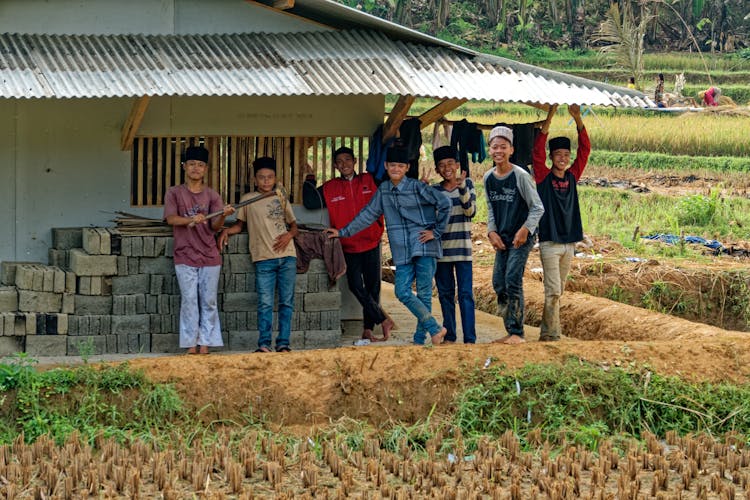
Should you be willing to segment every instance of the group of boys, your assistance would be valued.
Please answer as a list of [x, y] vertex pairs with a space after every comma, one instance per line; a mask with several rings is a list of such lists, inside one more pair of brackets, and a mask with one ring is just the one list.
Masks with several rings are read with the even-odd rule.
[[[333, 163], [341, 175], [317, 188], [312, 174], [303, 185], [303, 203], [308, 209], [328, 208], [331, 227], [325, 230], [329, 238], [340, 238], [347, 266], [347, 284], [363, 309], [363, 338], [372, 341], [387, 340], [395, 324], [380, 305], [380, 242], [385, 225], [395, 267], [394, 294], [417, 319], [412, 343], [425, 344], [428, 334], [433, 345], [457, 341], [455, 304], [458, 297], [464, 343], [476, 343], [474, 298], [473, 294], [471, 221], [476, 212], [476, 194], [471, 180], [460, 166], [454, 146], [443, 146], [432, 153], [436, 169], [443, 180], [432, 186], [406, 175], [409, 168], [408, 151], [397, 147], [388, 148], [384, 164], [388, 178], [377, 186], [370, 173], [356, 173], [354, 152], [345, 146], [334, 151]], [[204, 148], [190, 147], [185, 156], [186, 183], [169, 189], [165, 205], [165, 220], [174, 227], [176, 271], [181, 290], [180, 347], [191, 353], [206, 353], [209, 347], [222, 345], [215, 298], [221, 261], [220, 252], [230, 236], [248, 226], [250, 253], [255, 264], [258, 299], [259, 352], [271, 352], [274, 293], [278, 287], [279, 332], [274, 346], [277, 351], [289, 352], [296, 260], [292, 238], [298, 233], [294, 215], [284, 195], [272, 196], [276, 186], [274, 159], [262, 156], [253, 162], [256, 190], [241, 199], [252, 203], [238, 209], [238, 222], [221, 232], [217, 245], [214, 237], [234, 210], [230, 204], [223, 207], [219, 195], [202, 183], [209, 155]], [[524, 342], [523, 272], [538, 231], [545, 295], [540, 341], [560, 340], [559, 301], [571, 263], [575, 243], [584, 239], [576, 187], [587, 161], [591, 146], [577, 105], [569, 105], [568, 109], [578, 130], [578, 154], [571, 166], [569, 138], [559, 136], [548, 141], [552, 167], [546, 167], [547, 134], [557, 106], [551, 107], [532, 148], [533, 174], [510, 162], [514, 152], [512, 128], [495, 126], [489, 134], [489, 152], [494, 165], [483, 177], [488, 213], [488, 238], [496, 253], [492, 281], [507, 336], [497, 341], [510, 345]], [[432, 314], [432, 285], [434, 278], [443, 315], [442, 326]], [[222, 213], [209, 224], [204, 215], [217, 211]], [[374, 336], [375, 325], [381, 325], [383, 337]]]

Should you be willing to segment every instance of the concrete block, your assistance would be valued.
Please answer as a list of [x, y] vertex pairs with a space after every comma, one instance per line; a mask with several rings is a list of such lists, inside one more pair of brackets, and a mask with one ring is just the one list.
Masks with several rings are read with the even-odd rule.
[[69, 250], [75, 248], [82, 248], [83, 244], [82, 233], [82, 228], [52, 228], [52, 236], [53, 248], [60, 250]]
[[53, 292], [58, 293], [62, 293], [66, 292], [66, 272], [59, 268], [54, 270], [53, 275]]
[[256, 278], [256, 274], [254, 273], [247, 273], [246, 276], [245, 291], [248, 292], [256, 292], [256, 284], [255, 280]]
[[68, 315], [64, 314], [46, 314], [45, 329], [37, 332], [38, 334], [55, 335], [61, 334], [64, 335], [68, 334], [69, 330], [69, 326]]
[[325, 262], [321, 259], [312, 259], [309, 266], [308, 270], [308, 274], [312, 274], [327, 273], [327, 268], [326, 270]]
[[167, 243], [167, 238], [163, 237], [155, 237], [154, 240], [153, 256], [157, 257], [160, 256], [165, 256], [166, 245]]
[[0, 263], [0, 284], [5, 285], [15, 285], [15, 280], [16, 270], [19, 265], [35, 264], [39, 264], [38, 262], [14, 261], [4, 261]]
[[90, 255], [79, 249], [74, 249], [70, 251], [70, 267], [73, 272], [79, 276], [112, 276], [117, 274], [117, 256], [111, 255]]
[[74, 295], [75, 307], [75, 314], [80, 315], [108, 315], [112, 313], [112, 296], [98, 296]]
[[18, 310], [18, 292], [15, 287], [7, 286], [0, 286], [0, 312], [14, 312]]
[[132, 254], [132, 238], [127, 236], [122, 236], [120, 243], [120, 256], [130, 257]]
[[53, 312], [60, 312], [62, 304], [62, 294], [58, 294], [50, 292], [45, 292], [25, 290], [19, 290], [18, 297], [18, 310], [25, 312], [42, 312], [46, 313]]
[[165, 249], [164, 256], [167, 257], [173, 257], [174, 243], [174, 239], [170, 237], [165, 239]]
[[36, 335], [25, 338], [25, 352], [32, 357], [59, 356], [66, 356], [68, 343], [70, 337], [63, 335]]
[[[34, 283], [36, 272], [38, 265], [36, 264], [20, 264], [16, 266], [15, 273], [14, 284], [18, 289], [31, 290], [35, 290], [35, 283]], [[40, 279], [38, 276], [36, 286], [38, 286]], [[42, 291], [40, 287], [38, 291]]]
[[76, 289], [76, 274], [71, 271], [65, 271], [65, 293], [74, 294]]
[[293, 350], [301, 350], [305, 349], [305, 332], [301, 330], [296, 330], [292, 329], [290, 336], [290, 348]]
[[151, 352], [158, 353], [177, 353], [182, 351], [179, 346], [179, 334], [153, 334], [151, 337]]
[[149, 290], [146, 292], [154, 295], [158, 295], [166, 292], [164, 291], [165, 279], [165, 275], [151, 275], [149, 279]]
[[258, 346], [259, 332], [256, 330], [245, 330], [231, 331], [228, 331], [228, 348], [233, 351], [254, 351]]
[[341, 330], [341, 318], [340, 310], [335, 311], [324, 311], [320, 312], [320, 330]]
[[295, 287], [295, 293], [307, 293], [308, 278], [308, 274], [299, 274], [296, 276]]
[[[2, 336], [4, 337], [0, 337], [0, 357], [12, 355], [19, 352], [24, 352], [24, 341], [29, 339], [24, 339], [24, 337], [6, 337]], [[34, 338], [33, 336], [28, 338]]]
[[337, 291], [335, 292], [327, 292], [309, 293], [304, 296], [304, 312], [325, 311], [336, 310], [340, 309], [341, 303], [341, 293]]
[[141, 257], [139, 256], [144, 256], [143, 249], [143, 237], [134, 236], [130, 237], [131, 241], [131, 255]]
[[[173, 259], [165, 257], [154, 257], [152, 258], [141, 258], [140, 263], [139, 272], [143, 274], [155, 274], [166, 275], [174, 273], [174, 264]], [[132, 268], [130, 272], [134, 272]]]
[[48, 263], [49, 265], [58, 267], [62, 269], [69, 269], [69, 250], [59, 250], [51, 247], [48, 251]]
[[150, 318], [148, 314], [140, 314], [138, 315], [113, 315], [112, 318], [111, 333], [118, 335], [131, 333], [136, 334], [146, 334], [150, 332]]
[[117, 256], [117, 276], [123, 277], [128, 275], [128, 257], [124, 256]]
[[[43, 267], [41, 274], [42, 274], [42, 291], [49, 292], [54, 292], [54, 286], [55, 268], [49, 267]], [[61, 290], [59, 293], [63, 292]]]
[[61, 312], [67, 314], [73, 314], [75, 311], [75, 294], [62, 293], [62, 299]]
[[[82, 352], [86, 356], [91, 355], [99, 355], [107, 353], [107, 340], [105, 335], [92, 335], [90, 336], [67, 336], [67, 356], [80, 356]], [[54, 337], [41, 337], [44, 338], [56, 338]], [[37, 336], [36, 338], [41, 338]]]
[[131, 274], [127, 276], [116, 276], [112, 278], [112, 295], [121, 295], [142, 294], [149, 293], [151, 280], [150, 276], [146, 274]]
[[106, 345], [105, 349], [107, 354], [116, 354], [118, 351], [118, 335], [105, 335], [105, 345]]
[[316, 274], [318, 281], [318, 291], [322, 292], [326, 291], [333, 292], [338, 290], [338, 285], [335, 281], [331, 286], [330, 280], [327, 274], [322, 274]]
[[[150, 294], [145, 296], [146, 304], [145, 308], [146, 310], [145, 312], [149, 314], [159, 314], [158, 303], [158, 296]], [[153, 330], [152, 328], [152, 333], [156, 333]]]
[[122, 235], [115, 229], [113, 230], [108, 230], [109, 235], [110, 239], [110, 254], [119, 256], [121, 253], [121, 247]]
[[142, 238], [143, 244], [143, 255], [147, 257], [154, 257], [154, 236], [145, 236]]
[[304, 335], [305, 341], [305, 349], [333, 348], [339, 346], [341, 341], [341, 329], [335, 330], [307, 330]]
[[248, 292], [246, 293], [227, 293], [223, 294], [223, 306], [222, 310], [225, 312], [244, 312], [257, 310], [258, 298], [256, 293], [252, 292]]
[[151, 351], [151, 334], [137, 334], [131, 333], [129, 334], [125, 334], [117, 335], [118, 353], [125, 354], [129, 354], [146, 353]]
[[225, 264], [228, 260], [228, 271], [234, 274], [243, 273], [249, 273], [254, 272], [254, 266], [251, 260], [247, 254], [230, 254], [225, 256]]
[[100, 228], [92, 228], [88, 227], [82, 229], [82, 245], [84, 250], [90, 255], [106, 255], [110, 254], [110, 250], [108, 248], [106, 252], [102, 252], [102, 245]]
[[38, 315], [35, 313], [25, 313], [26, 326], [25, 327], [25, 335], [35, 335], [37, 332], [37, 324], [38, 316], [43, 316], [42, 314]]
[[249, 255], [249, 236], [247, 232], [243, 232], [232, 237], [232, 240], [235, 240], [237, 247], [232, 253], [242, 254]]

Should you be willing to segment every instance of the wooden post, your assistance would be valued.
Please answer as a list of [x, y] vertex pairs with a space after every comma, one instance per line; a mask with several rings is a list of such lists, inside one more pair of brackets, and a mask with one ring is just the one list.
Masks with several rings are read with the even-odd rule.
[[468, 101], [465, 99], [446, 99], [436, 105], [419, 116], [421, 123], [421, 128], [423, 129], [442, 118], [449, 113]]
[[133, 105], [123, 127], [121, 134], [121, 151], [131, 150], [133, 142], [149, 104], [150, 96], [144, 96], [137, 99]]
[[407, 96], [401, 95], [392, 109], [384, 126], [383, 133], [383, 143], [387, 142], [391, 138], [395, 137], [397, 132], [405, 117], [406, 117], [411, 106], [415, 100], [415, 96]]

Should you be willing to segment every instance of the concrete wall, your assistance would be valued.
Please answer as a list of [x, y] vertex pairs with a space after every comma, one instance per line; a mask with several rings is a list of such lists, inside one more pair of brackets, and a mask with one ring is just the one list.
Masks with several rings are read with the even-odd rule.
[[[123, 210], [151, 217], [161, 217], [161, 209], [136, 209], [130, 207], [130, 152], [119, 151], [121, 128], [132, 105], [131, 99], [35, 100], [0, 101], [0, 235], [0, 261], [13, 260], [46, 262], [52, 227], [107, 226], [114, 210]], [[202, 134], [250, 135], [255, 134], [295, 136], [314, 135], [368, 134], [382, 118], [383, 97], [352, 97], [261, 98], [154, 98], [146, 116], [140, 133], [156, 135]]]
[[229, 33], [258, 31], [267, 32], [315, 31], [327, 29], [309, 21], [242, 0], [132, 0], [125, 2], [118, 0], [1, 0], [0, 5], [0, 32], [67, 34], [108, 34], [131, 33], [156, 34], [184, 34]]

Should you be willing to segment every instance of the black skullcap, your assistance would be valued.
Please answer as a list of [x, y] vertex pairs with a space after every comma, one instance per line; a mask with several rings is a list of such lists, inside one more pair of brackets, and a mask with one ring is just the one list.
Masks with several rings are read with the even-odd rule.
[[403, 148], [388, 148], [386, 154], [386, 162], [390, 163], [394, 163], [409, 164], [409, 155], [407, 150]]
[[456, 160], [458, 158], [458, 154], [456, 148], [452, 146], [443, 146], [434, 150], [433, 155], [434, 162], [436, 166], [441, 160], [448, 159], [452, 159]]
[[561, 149], [571, 150], [571, 142], [569, 138], [561, 136], [562, 137], [556, 137], [549, 140], [549, 148], [550, 154], [556, 150]]
[[269, 169], [275, 172], [277, 167], [276, 162], [273, 158], [269, 157], [260, 157], [255, 159], [253, 163], [253, 167], [255, 172], [261, 169]]
[[344, 146], [342, 146], [335, 150], [332, 157], [334, 161], [335, 161], [338, 155], [341, 154], [348, 154], [352, 156], [354, 159], [354, 152], [351, 148]]
[[205, 147], [200, 146], [190, 146], [185, 150], [184, 161], [195, 160], [201, 161], [208, 164], [209, 153]]

